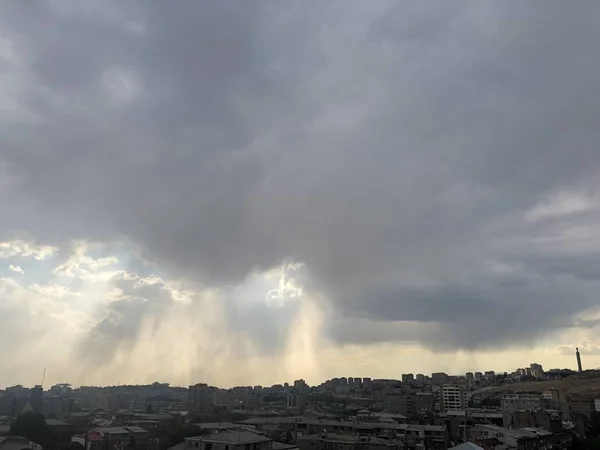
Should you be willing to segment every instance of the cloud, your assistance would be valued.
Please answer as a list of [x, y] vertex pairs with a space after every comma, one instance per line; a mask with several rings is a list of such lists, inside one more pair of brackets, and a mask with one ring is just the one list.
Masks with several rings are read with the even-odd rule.
[[24, 273], [24, 271], [20, 266], [12, 265], [13, 264], [9, 265], [9, 269], [12, 273], [13, 272], [23, 275]]
[[11, 240], [13, 241], [0, 242], [0, 259], [10, 259], [15, 257], [28, 258], [30, 257], [36, 260], [44, 260], [54, 255], [57, 251], [56, 247], [45, 245], [37, 245], [33, 243], [19, 240]]
[[[415, 343], [438, 352], [505, 348], [539, 342], [572, 325], [580, 313], [594, 309], [600, 273], [597, 195], [600, 155], [597, 150], [598, 74], [599, 5], [589, 1], [566, 8], [559, 2], [548, 2], [542, 10], [530, 4], [483, 1], [478, 3], [348, 2], [302, 2], [295, 6], [265, 2], [204, 2], [173, 9], [156, 2], [107, 2], [92, 7], [64, 0], [42, 5], [13, 2], [0, 5], [0, 60], [4, 88], [0, 99], [0, 121], [6, 125], [0, 159], [0, 203], [4, 215], [0, 230], [12, 247], [0, 247], [1, 258], [48, 257], [78, 241], [114, 245], [121, 243], [156, 269], [154, 285], [146, 283], [139, 259], [124, 260], [122, 254], [76, 254], [53, 268], [61, 282], [101, 289], [114, 301], [91, 309], [99, 324], [83, 342], [96, 347], [103, 362], [135, 350], [153, 329], [167, 339], [177, 338], [158, 318], [170, 318], [173, 327], [188, 314], [213, 315], [211, 299], [218, 292], [221, 325], [237, 336], [223, 348], [250, 348], [258, 357], [272, 357], [288, 349], [288, 331], [308, 307], [294, 296], [317, 298], [324, 338], [340, 346]], [[283, 270], [295, 283], [271, 286], [257, 279], [292, 262], [304, 263], [303, 271]], [[42, 242], [51, 250], [35, 254], [24, 242]], [[175, 290], [170, 279], [185, 287]]]

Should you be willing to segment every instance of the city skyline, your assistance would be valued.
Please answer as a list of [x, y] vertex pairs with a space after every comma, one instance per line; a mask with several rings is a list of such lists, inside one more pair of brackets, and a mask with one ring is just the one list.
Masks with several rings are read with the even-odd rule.
[[145, 383], [159, 379], [186, 386], [202, 379], [214, 385], [271, 384], [278, 380], [301, 378], [314, 382], [344, 373], [380, 378], [407, 372], [463, 372], [480, 369], [502, 370], [536, 361], [547, 367], [575, 367], [574, 348], [581, 350], [584, 368], [600, 367], [600, 311], [597, 298], [600, 285], [600, 153], [597, 149], [600, 57], [598, 51], [600, 6], [496, 2], [329, 1], [325, 2], [202, 1], [175, 8], [159, 1], [56, 1], [37, 4], [15, 1], [0, 2], [1, 125], [0, 182], [0, 382], [38, 384], [45, 366], [48, 384], [69, 380], [75, 384]]
[[[339, 374], [330, 378], [311, 383], [306, 383], [310, 386], [319, 386], [327, 382], [335, 380], [347, 380], [349, 384], [353, 380], [386, 381], [395, 380], [402, 383], [407, 382], [411, 383], [417, 381], [420, 376], [430, 380], [441, 374], [447, 376], [451, 379], [456, 379], [469, 380], [469, 376], [473, 377], [474, 374], [480, 377], [487, 378], [489, 374], [496, 376], [515, 375], [530, 369], [542, 372], [545, 365], [534, 362], [512, 370], [494, 370], [489, 368], [477, 370], [470, 370], [463, 373], [457, 373], [433, 372], [429, 373], [415, 372], [406, 372], [386, 377], [358, 376], [355, 372], [354, 376], [342, 375]], [[166, 383], [174, 387], [179, 387], [186, 388], [188, 384], [180, 385], [171, 383], [167, 380], [155, 380], [151, 382], [143, 383], [128, 383], [125, 379], [123, 383], [103, 385], [80, 385], [64, 380], [61, 382], [45, 383], [47, 372], [45, 367], [41, 383], [28, 386], [22, 383], [14, 383], [10, 386], [21, 386], [29, 388], [38, 387], [47, 387], [51, 384], [57, 386], [67, 385], [73, 388], [88, 387], [99, 387], [104, 388], [143, 385], [159, 384]], [[242, 386], [264, 386], [264, 387], [284, 385], [292, 387], [297, 381], [306, 382], [303, 378], [278, 381], [271, 384], [250, 383], [225, 386], [216, 383], [214, 387], [225, 389], [229, 389]], [[581, 369], [579, 352], [577, 350], [576, 359], [577, 363], [575, 367], [546, 367], [546, 372], [556, 370], [570, 370], [574, 373]], [[190, 384], [203, 384], [207, 380], [196, 380]], [[0, 379], [0, 390], [10, 387], [9, 385], [4, 385]], [[586, 370], [600, 370], [595, 367]], [[406, 380], [405, 377], [411, 378]]]

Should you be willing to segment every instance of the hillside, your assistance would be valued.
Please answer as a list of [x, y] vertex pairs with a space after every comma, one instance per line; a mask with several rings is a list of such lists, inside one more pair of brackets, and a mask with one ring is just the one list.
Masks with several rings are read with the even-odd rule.
[[499, 393], [509, 393], [542, 392], [548, 389], [556, 389], [568, 397], [576, 399], [589, 399], [600, 398], [600, 372], [596, 371], [588, 371], [583, 373], [570, 376], [562, 379], [538, 381], [529, 381], [485, 388], [478, 392]]

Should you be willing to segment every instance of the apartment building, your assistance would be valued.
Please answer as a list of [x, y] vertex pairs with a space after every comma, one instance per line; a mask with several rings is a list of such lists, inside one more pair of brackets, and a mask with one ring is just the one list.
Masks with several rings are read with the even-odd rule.
[[86, 434], [73, 436], [71, 441], [81, 444], [85, 450], [125, 450], [129, 449], [142, 450], [148, 450], [150, 442], [148, 431], [140, 427], [134, 426], [128, 427], [104, 427], [98, 428]]
[[556, 450], [568, 448], [571, 441], [571, 437], [560, 433], [556, 434], [542, 429], [532, 427], [516, 429], [511, 429], [490, 425], [477, 425], [469, 430], [468, 440], [477, 444], [484, 448], [489, 449], [500, 448], [504, 450], [510, 449], [523, 450], [528, 450], [551, 449]]
[[417, 425], [406, 425], [402, 431], [392, 436], [386, 437], [380, 436], [324, 432], [319, 434], [306, 435], [298, 437], [297, 442], [299, 450], [391, 450], [408, 449], [439, 450], [448, 448], [448, 434], [445, 426], [431, 426], [425, 427]]
[[211, 435], [185, 438], [185, 449], [204, 450], [273, 450], [273, 440], [265, 436], [247, 431], [228, 431]]
[[188, 402], [190, 410], [195, 413], [204, 413], [209, 411], [215, 406], [215, 389], [203, 383], [200, 383], [195, 385], [189, 386], [188, 395]]
[[442, 403], [444, 411], [461, 411], [466, 409], [467, 405], [467, 399], [465, 386], [456, 384], [446, 384], [442, 386]]

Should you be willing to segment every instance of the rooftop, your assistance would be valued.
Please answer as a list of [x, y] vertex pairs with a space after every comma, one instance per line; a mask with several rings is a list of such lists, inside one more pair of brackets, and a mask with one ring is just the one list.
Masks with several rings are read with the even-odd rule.
[[272, 445], [272, 449], [275, 450], [289, 450], [298, 448], [297, 445], [293, 444], [284, 443], [275, 441], [273, 441]]
[[209, 429], [228, 430], [240, 427], [240, 426], [230, 422], [204, 422], [202, 423], [192, 423], [189, 425], [203, 429]]
[[484, 450], [483, 448], [475, 444], [470, 442], [466, 442], [450, 448], [449, 450]]
[[40, 445], [34, 442], [30, 441], [26, 438], [18, 436], [12, 436], [8, 437], [0, 437], [0, 450], [13, 450], [36, 449], [41, 449]]
[[273, 440], [265, 436], [248, 431], [229, 431], [212, 435], [187, 438], [186, 440], [200, 441], [213, 443], [234, 444], [246, 444], [271, 441]]
[[238, 422], [245, 425], [260, 425], [283, 424], [295, 424], [293, 423], [337, 427], [348, 427], [356, 429], [370, 429], [409, 430], [440, 431], [446, 431], [445, 425], [419, 425], [399, 423], [365, 422], [344, 421], [319, 419], [304, 417], [271, 417], [267, 418], [252, 418]]
[[500, 431], [504, 434], [512, 437], [516, 439], [529, 439], [539, 437], [551, 436], [554, 433], [538, 428], [532, 427], [513, 429], [505, 428], [494, 425], [486, 424], [482, 424], [475, 427], [487, 429], [495, 431]]
[[334, 443], [344, 442], [345, 443], [353, 443], [376, 444], [397, 448], [397, 441], [382, 439], [375, 436], [361, 436], [353, 434], [330, 433], [326, 434], [315, 434], [302, 436], [298, 436], [297, 441], [308, 440], [313, 440], [317, 439], [325, 442]]
[[129, 426], [125, 427], [100, 427], [95, 430], [96, 431], [103, 434], [120, 434], [143, 433], [147, 433], [146, 429], [136, 426]]
[[70, 424], [64, 421], [58, 419], [52, 418], [46, 418], [46, 422], [48, 426], [69, 426]]

